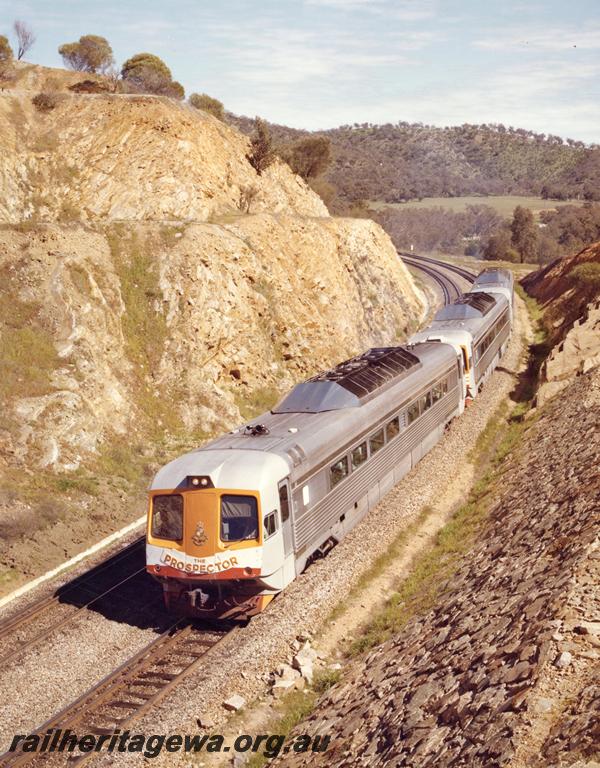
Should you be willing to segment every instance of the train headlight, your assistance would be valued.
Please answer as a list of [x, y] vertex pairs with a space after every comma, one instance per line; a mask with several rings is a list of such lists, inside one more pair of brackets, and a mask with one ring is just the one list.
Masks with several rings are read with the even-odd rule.
[[191, 488], [213, 488], [214, 486], [209, 476], [187, 476], [187, 486]]

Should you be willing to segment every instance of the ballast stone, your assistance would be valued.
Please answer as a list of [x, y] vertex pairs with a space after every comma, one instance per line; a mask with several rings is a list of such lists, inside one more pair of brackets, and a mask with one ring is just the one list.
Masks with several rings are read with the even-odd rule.
[[235, 694], [223, 702], [224, 708], [230, 711], [238, 711], [246, 705], [246, 701], [241, 695]]

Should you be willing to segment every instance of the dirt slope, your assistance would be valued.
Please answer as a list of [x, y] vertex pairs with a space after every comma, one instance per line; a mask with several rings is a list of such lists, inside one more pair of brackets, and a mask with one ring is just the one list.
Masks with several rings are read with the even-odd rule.
[[[537, 394], [537, 403], [542, 404], [559, 391], [577, 376], [600, 363], [600, 243], [596, 243], [573, 256], [557, 260], [546, 267], [525, 277], [522, 282], [526, 290], [541, 302], [544, 309], [544, 321], [551, 350], [541, 370], [541, 385]], [[574, 279], [573, 269], [589, 268], [599, 270], [597, 276], [589, 275]]]
[[[152, 470], [172, 456], [270, 406], [292, 383], [368, 346], [398, 342], [418, 323], [424, 308], [421, 295], [386, 234], [374, 222], [331, 218], [320, 198], [284, 164], [276, 163], [259, 177], [247, 160], [248, 139], [210, 116], [164, 98], [71, 94], [65, 91], [75, 74], [25, 65], [13, 90], [0, 93], [0, 339], [3, 355], [0, 383], [0, 590], [21, 577], [47, 568], [143, 512], [143, 489]], [[31, 102], [32, 92], [42, 86], [58, 92], [58, 105], [48, 113], [38, 113]], [[240, 192], [255, 189], [250, 215], [240, 209]]]
[[327, 753], [287, 756], [276, 764], [285, 766], [322, 765], [408, 766], [415, 768], [466, 766], [493, 768], [505, 765], [534, 768], [572, 764], [576, 758], [592, 758], [598, 745], [593, 703], [600, 682], [598, 604], [597, 562], [600, 432], [597, 425], [600, 402], [600, 369], [585, 374], [544, 409], [505, 471], [485, 534], [467, 557], [430, 612], [409, 622], [397, 636], [375, 649], [341, 682], [324, 695], [316, 711], [299, 727], [298, 732], [330, 734], [332, 741]]

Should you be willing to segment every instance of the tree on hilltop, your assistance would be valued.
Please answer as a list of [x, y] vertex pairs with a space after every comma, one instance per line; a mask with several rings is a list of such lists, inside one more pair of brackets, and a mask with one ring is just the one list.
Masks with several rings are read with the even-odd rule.
[[6, 66], [11, 64], [13, 60], [14, 56], [13, 51], [6, 36], [0, 35], [0, 67]]
[[225, 112], [223, 103], [217, 99], [205, 94], [192, 93], [189, 98], [189, 103], [195, 108], [207, 112], [215, 117], [220, 121], [224, 121]]
[[308, 136], [282, 148], [280, 154], [282, 158], [294, 172], [306, 180], [314, 179], [321, 175], [328, 167], [332, 158], [331, 143], [328, 138], [321, 136]]
[[15, 79], [15, 73], [13, 65], [13, 52], [8, 40], [5, 36], [0, 35], [0, 83], [2, 87], [8, 84]]
[[93, 35], [84, 35], [76, 42], [61, 45], [58, 49], [65, 65], [73, 70], [94, 73], [103, 73], [108, 71], [114, 63], [112, 48], [104, 37]]
[[123, 83], [131, 90], [143, 93], [150, 93], [180, 99], [184, 98], [185, 93], [182, 85], [173, 79], [169, 67], [158, 56], [145, 52], [133, 56], [124, 63], [121, 72]]
[[259, 117], [256, 116], [254, 126], [255, 131], [251, 139], [251, 151], [246, 157], [259, 176], [274, 162], [276, 156], [272, 144], [272, 137], [267, 122]]
[[13, 27], [17, 40], [17, 60], [21, 60], [26, 53], [31, 49], [35, 42], [36, 38], [31, 27], [26, 22], [19, 20], [15, 20]]

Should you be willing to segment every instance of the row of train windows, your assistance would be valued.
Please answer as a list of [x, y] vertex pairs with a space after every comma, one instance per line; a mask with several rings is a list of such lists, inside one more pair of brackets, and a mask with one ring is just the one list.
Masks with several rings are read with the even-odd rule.
[[478, 345], [475, 354], [475, 362], [478, 362], [483, 356], [487, 350], [491, 345], [503, 326], [504, 326], [508, 319], [507, 313], [504, 313], [496, 322], [492, 328]]
[[370, 458], [399, 435], [401, 431], [410, 425], [426, 411], [447, 394], [448, 390], [448, 379], [444, 379], [436, 384], [432, 389], [413, 402], [403, 411], [392, 419], [383, 427], [353, 449], [347, 454], [330, 466], [330, 487], [333, 488], [353, 471], [355, 471]]

